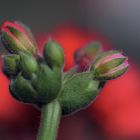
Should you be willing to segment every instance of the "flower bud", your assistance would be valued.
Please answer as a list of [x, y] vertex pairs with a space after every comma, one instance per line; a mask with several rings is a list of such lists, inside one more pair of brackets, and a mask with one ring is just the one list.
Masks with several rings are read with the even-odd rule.
[[16, 78], [11, 81], [10, 86], [10, 91], [13, 97], [16, 99], [25, 103], [36, 103], [38, 98], [38, 94], [37, 93], [32, 86], [29, 80], [27, 80], [24, 78], [19, 74]]
[[95, 61], [95, 62], [92, 66], [91, 70], [92, 70], [94, 74], [94, 78], [100, 80], [108, 80], [116, 78], [121, 75], [127, 70], [129, 65], [128, 62], [128, 58], [124, 56], [118, 51], [107, 51], [109, 52], [105, 52], [100, 55]]
[[54, 66], [58, 67], [62, 67], [64, 63], [64, 54], [63, 50], [57, 42], [51, 40], [50, 39], [46, 45], [45, 44], [44, 51], [44, 56], [47, 63], [50, 67], [56, 67]]
[[98, 42], [93, 42], [89, 43], [86, 47], [78, 49], [75, 54], [74, 56], [76, 64], [78, 64], [78, 71], [85, 71], [89, 69], [92, 63], [95, 58], [101, 51], [101, 44]]
[[34, 88], [37, 92], [39, 96], [38, 97], [38, 102], [41, 103], [48, 103], [55, 99], [58, 95], [61, 88], [62, 80], [62, 75], [61, 70], [56, 67], [53, 70], [49, 67], [46, 65], [42, 64], [41, 63], [40, 68], [36, 75], [32, 75], [31, 82]]
[[19, 55], [7, 55], [3, 56], [4, 65], [3, 66], [3, 70], [5, 74], [9, 77], [11, 77], [16, 76], [19, 70], [18, 65], [19, 65], [20, 57]]
[[36, 52], [36, 44], [32, 34], [29, 29], [28, 30], [26, 26], [25, 28], [25, 25], [17, 23], [18, 22], [11, 22], [8, 21], [4, 22], [4, 23], [1, 28], [1, 38], [2, 42], [5, 47], [10, 53], [14, 53], [18, 54], [19, 52], [23, 52], [31, 54], [35, 54]]
[[31, 75], [32, 73], [36, 73], [38, 71], [38, 67], [39, 67], [37, 62], [35, 58], [31, 55], [23, 53], [20, 53], [20, 68], [23, 73], [23, 75], [27, 76], [27, 77]]

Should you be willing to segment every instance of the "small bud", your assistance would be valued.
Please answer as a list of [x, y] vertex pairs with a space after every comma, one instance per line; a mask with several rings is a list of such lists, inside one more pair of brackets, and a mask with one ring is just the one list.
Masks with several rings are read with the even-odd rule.
[[23, 52], [33, 54], [37, 53], [36, 52], [36, 44], [32, 34], [29, 29], [28, 30], [26, 26], [25, 28], [25, 25], [17, 23], [18, 22], [11, 22], [8, 21], [4, 22], [4, 23], [1, 28], [1, 38], [2, 42], [5, 47], [10, 53], [14, 53], [18, 54], [19, 52]]
[[9, 77], [12, 77], [17, 75], [19, 70], [18, 65], [19, 65], [20, 57], [19, 55], [7, 55], [3, 56], [4, 65], [3, 66], [3, 70], [5, 74]]
[[37, 62], [35, 58], [31, 55], [23, 53], [20, 53], [20, 68], [23, 73], [25, 76], [29, 76], [33, 73], [36, 73], [38, 71], [38, 67], [39, 67]]
[[63, 50], [58, 43], [54, 42], [56, 41], [49, 40], [47, 44], [45, 45], [44, 50], [44, 56], [47, 63], [50, 67], [54, 67], [54, 66], [58, 67], [62, 67], [64, 63], [64, 54]]
[[86, 47], [78, 49], [75, 54], [74, 56], [76, 64], [78, 64], [78, 70], [81, 71], [85, 71], [89, 69], [92, 63], [95, 58], [101, 51], [101, 44], [98, 42], [92, 42], [90, 43], [86, 46]]
[[42, 64], [41, 66], [40, 64], [40, 68], [36, 75], [32, 75], [31, 82], [34, 88], [37, 92], [39, 96], [38, 97], [38, 102], [41, 103], [48, 103], [55, 99], [58, 95], [61, 88], [62, 81], [62, 77], [61, 70], [56, 67], [52, 70], [51, 68], [46, 65]]
[[100, 80], [108, 80], [116, 78], [123, 74], [127, 70], [129, 65], [128, 62], [128, 58], [124, 56], [118, 51], [107, 51], [109, 52], [105, 52], [100, 55], [95, 61], [95, 62], [92, 67], [91, 70], [93, 70], [94, 74], [94, 78]]
[[31, 81], [29, 81], [25, 79], [19, 74], [16, 78], [17, 79], [13, 79], [10, 84], [10, 91], [13, 97], [16, 99], [25, 103], [33, 103], [37, 102], [38, 96], [36, 92], [33, 88], [30, 82]]

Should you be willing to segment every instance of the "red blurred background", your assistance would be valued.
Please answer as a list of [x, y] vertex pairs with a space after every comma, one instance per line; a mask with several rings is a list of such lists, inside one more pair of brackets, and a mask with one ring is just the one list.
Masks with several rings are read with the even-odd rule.
[[[10, 11], [3, 11], [7, 14], [2, 14], [2, 17], [1, 21], [7, 19], [19, 19], [28, 23], [35, 32], [39, 48], [42, 51], [43, 45], [50, 36], [60, 43], [64, 49], [66, 59], [65, 70], [67, 70], [74, 65], [73, 55], [76, 50], [84, 46], [91, 41], [100, 41], [104, 49], [116, 48], [125, 52], [129, 57], [130, 68], [124, 75], [114, 80], [107, 82], [100, 94], [92, 104], [86, 109], [76, 113], [74, 115], [62, 118], [58, 135], [58, 140], [140, 140], [140, 87], [139, 85], [140, 81], [139, 50], [139, 29], [136, 23], [132, 25], [132, 20], [139, 24], [137, 7], [133, 8], [136, 5], [140, 5], [140, 3], [133, 1], [133, 3], [128, 0], [126, 5], [124, 4], [126, 0], [115, 2], [111, 2], [111, 0], [106, 0], [105, 2], [94, 0], [96, 1], [88, 0], [86, 2], [82, 0], [68, 2], [67, 4], [61, 0], [60, 3], [54, 1], [52, 2], [48, 1], [50, 8], [47, 14], [48, 18], [44, 19], [47, 9], [41, 11], [35, 14], [33, 13], [38, 7], [45, 5], [45, 2], [35, 4], [39, 6], [31, 6], [32, 3], [28, 3], [27, 7], [25, 6], [26, 2], [20, 2], [24, 5], [21, 9], [19, 2], [11, 4], [18, 7], [15, 11], [11, 9], [10, 4], [1, 6], [2, 7], [8, 7]], [[3, 74], [0, 70], [0, 139], [5, 140], [32, 140], [36, 139], [39, 123], [40, 113], [37, 109], [30, 105], [21, 104], [10, 96], [8, 88], [9, 82], [7, 78]], [[133, 5], [130, 10], [121, 10], [123, 9], [122, 5], [130, 8], [129, 4]], [[1, 44], [1, 54], [5, 52]], [[29, 20], [32, 15], [34, 19]], [[115, 5], [119, 8], [114, 9]], [[30, 14], [26, 13], [26, 9]], [[19, 11], [19, 15], [15, 12]], [[136, 15], [135, 19], [132, 15]], [[70, 11], [72, 7], [74, 10]], [[62, 14], [61, 17], [58, 13]], [[78, 12], [76, 11], [78, 6]], [[33, 8], [33, 11], [29, 10]], [[130, 11], [134, 9], [134, 12]], [[37, 21], [43, 21], [40, 23]], [[60, 9], [65, 8], [61, 11]], [[37, 18], [33, 16], [34, 14]], [[57, 9], [59, 9], [57, 13]]]

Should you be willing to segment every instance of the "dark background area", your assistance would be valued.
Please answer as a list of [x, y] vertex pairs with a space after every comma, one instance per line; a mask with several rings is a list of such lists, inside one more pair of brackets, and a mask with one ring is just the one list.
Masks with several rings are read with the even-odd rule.
[[105, 1], [99, 0], [58, 0], [60, 1], [54, 0], [24, 0], [0, 0], [0, 24], [5, 20], [18, 20], [23, 22], [29, 26], [32, 30], [32, 31], [36, 33], [41, 32], [49, 32], [52, 28], [61, 23], [70, 22], [75, 24], [79, 26], [85, 27], [91, 30], [97, 30], [107, 38], [109, 42], [111, 42], [114, 47], [118, 49], [125, 50], [125, 52], [134, 58], [138, 61], [140, 57], [139, 53], [140, 49], [140, 21], [140, 16], [139, 12], [140, 2], [139, 0], [103, 0]]

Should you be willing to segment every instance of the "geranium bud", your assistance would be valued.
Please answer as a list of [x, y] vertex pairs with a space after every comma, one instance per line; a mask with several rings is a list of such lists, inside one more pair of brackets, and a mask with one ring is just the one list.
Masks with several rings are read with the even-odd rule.
[[3, 56], [3, 64], [4, 62], [3, 66], [3, 70], [6, 75], [11, 78], [11, 77], [16, 76], [19, 70], [18, 65], [19, 65], [20, 57], [21, 56], [15, 54], [13, 55], [7, 55]]
[[37, 72], [39, 67], [37, 62], [35, 58], [31, 55], [23, 53], [20, 53], [20, 68], [23, 74], [23, 75], [28, 76], [29, 76], [33, 73], [36, 73]]
[[35, 91], [31, 84], [29, 80], [27, 80], [19, 74], [14, 80], [13, 78], [10, 84], [10, 91], [13, 97], [16, 99], [25, 103], [33, 103], [37, 102], [38, 96], [37, 92]]
[[76, 64], [78, 65], [78, 70], [81, 71], [85, 71], [89, 69], [93, 61], [98, 54], [102, 51], [101, 48], [101, 44], [98, 42], [94, 41], [94, 42], [89, 43], [86, 47], [78, 49], [76, 52], [74, 56]]
[[18, 54], [19, 52], [23, 52], [31, 54], [35, 54], [36, 52], [36, 43], [34, 39], [32, 34], [28, 28], [24, 25], [17, 22], [11, 22], [7, 21], [5, 22], [4, 22], [1, 28], [1, 38], [2, 42], [5, 47], [10, 53], [14, 53]]
[[64, 63], [64, 54], [63, 50], [58, 43], [52, 40], [49, 40], [45, 46], [44, 49], [44, 56], [47, 63], [50, 67], [56, 67], [54, 66], [58, 67], [62, 67]]
[[39, 96], [38, 97], [38, 102], [41, 103], [48, 103], [55, 99], [58, 95], [61, 88], [62, 82], [62, 74], [60, 69], [56, 67], [52, 70], [49, 66], [42, 64], [41, 63], [39, 71], [38, 71], [35, 76], [33, 73], [31, 80], [31, 82], [34, 88], [37, 92]]
[[100, 80], [108, 80], [116, 78], [121, 75], [127, 70], [129, 65], [128, 62], [128, 58], [124, 56], [118, 51], [108, 51], [103, 53], [99, 56], [97, 58], [92, 66], [91, 70], [92, 70], [94, 74], [94, 78]]

